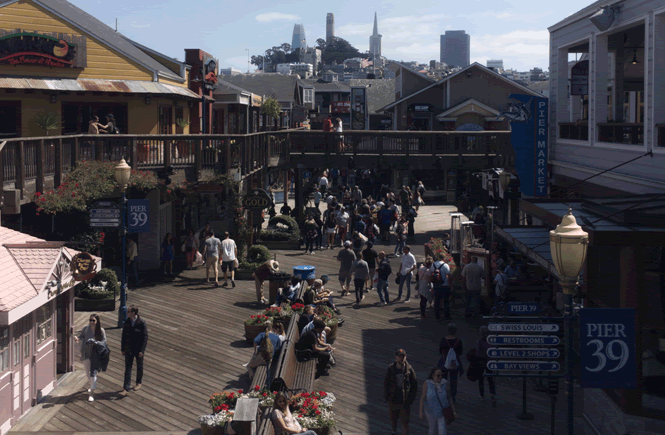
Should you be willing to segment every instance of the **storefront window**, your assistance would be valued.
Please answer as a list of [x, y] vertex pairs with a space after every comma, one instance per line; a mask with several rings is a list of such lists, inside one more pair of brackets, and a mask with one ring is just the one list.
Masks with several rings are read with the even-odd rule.
[[20, 365], [19, 364], [21, 360], [20, 345], [20, 339], [16, 339], [14, 342], [13, 347], [13, 358], [14, 362], [14, 366]]
[[40, 307], [37, 311], [37, 323], [38, 327], [37, 332], [37, 346], [43, 342], [47, 339], [51, 338], [52, 334], [52, 308], [50, 302]]
[[179, 120], [184, 120], [184, 112], [183, 107], [176, 107], [175, 109], [176, 129], [176, 134], [184, 134], [184, 128], [177, 124]]
[[63, 134], [84, 134], [88, 133], [89, 123], [93, 116], [98, 116], [100, 124], [107, 125], [106, 116], [109, 114], [113, 114], [116, 121], [116, 126], [122, 134], [128, 134], [128, 111], [127, 104], [93, 103], [76, 103], [62, 102], [62, 128]]
[[4, 371], [9, 368], [10, 363], [9, 362], [9, 326], [4, 326], [0, 328], [0, 373]]
[[173, 134], [172, 127], [173, 126], [172, 107], [168, 106], [160, 106], [159, 127], [159, 134]]

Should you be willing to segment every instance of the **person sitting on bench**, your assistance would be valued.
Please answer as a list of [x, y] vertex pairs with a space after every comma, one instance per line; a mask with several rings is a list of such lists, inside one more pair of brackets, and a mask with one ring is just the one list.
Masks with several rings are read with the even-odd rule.
[[313, 286], [307, 289], [304, 294], [303, 297], [305, 305], [325, 305], [333, 309], [336, 313], [340, 312], [334, 304], [332, 298], [332, 294], [330, 291], [323, 289], [323, 281], [320, 279], [316, 279]]
[[294, 304], [301, 284], [301, 279], [296, 276], [292, 276], [291, 281], [291, 285], [282, 289], [278, 290], [275, 302], [271, 307], [278, 307], [284, 302], [288, 301], [291, 305]]
[[312, 321], [314, 317], [314, 305], [305, 305], [303, 312], [299, 317], [298, 322], [298, 331], [302, 332], [306, 325]]
[[285, 393], [281, 392], [278, 392], [275, 397], [274, 402], [275, 404], [274, 409], [271, 415], [271, 420], [275, 429], [275, 435], [282, 435], [299, 434], [308, 435], [316, 435], [316, 432], [303, 428], [293, 416], [289, 408], [289, 400]]
[[[251, 380], [254, 376], [256, 368], [262, 365], [268, 365], [274, 357], [275, 353], [277, 353], [281, 350], [282, 342], [279, 337], [279, 333], [283, 332], [283, 328], [280, 330], [277, 324], [273, 325], [269, 322], [266, 322], [265, 327], [265, 332], [261, 332], [253, 341], [254, 353], [252, 357], [246, 366], [250, 378]], [[259, 347], [266, 334], [271, 341], [273, 346], [273, 351], [269, 359], [266, 359], [266, 355], [262, 355], [259, 351]]]
[[329, 374], [327, 367], [330, 361], [330, 352], [333, 347], [329, 345], [325, 346], [320, 345], [318, 337], [325, 329], [325, 325], [323, 321], [319, 320], [315, 320], [313, 329], [303, 334], [295, 346], [296, 351], [302, 352], [305, 351], [310, 351], [313, 357], [318, 360], [317, 367], [317, 376], [328, 376]]

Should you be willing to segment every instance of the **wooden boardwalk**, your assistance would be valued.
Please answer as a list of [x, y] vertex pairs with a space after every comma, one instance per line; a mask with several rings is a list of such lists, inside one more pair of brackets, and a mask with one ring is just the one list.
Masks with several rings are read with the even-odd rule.
[[[255, 305], [254, 281], [238, 281], [236, 289], [214, 288], [204, 283], [205, 270], [185, 271], [177, 279], [143, 287], [130, 293], [130, 302], [138, 305], [149, 327], [150, 337], [146, 353], [143, 389], [122, 398], [118, 394], [122, 389], [124, 365], [119, 346], [121, 330], [115, 328], [117, 313], [103, 313], [102, 317], [112, 354], [109, 370], [99, 376], [96, 401], [87, 403], [86, 382], [79, 363], [76, 372], [66, 377], [55, 392], [15, 425], [12, 432], [189, 432], [198, 428], [197, 416], [209, 412], [207, 401], [211, 393], [248, 387], [249, 381], [243, 364], [249, 360], [253, 349], [244, 340], [243, 320], [261, 308]], [[337, 366], [331, 370], [331, 375], [315, 380], [315, 389], [333, 392], [337, 398], [335, 412], [338, 418], [338, 428], [345, 434], [388, 434], [391, 430], [383, 397], [383, 378], [397, 348], [404, 348], [417, 374], [420, 388], [431, 367], [437, 363], [438, 344], [445, 331], [432, 317], [420, 321], [415, 292], [411, 302], [378, 307], [378, 294], [371, 292], [359, 307], [352, 307], [353, 297], [338, 298], [338, 304], [346, 321], [339, 331], [335, 345]], [[449, 434], [533, 435], [550, 433], [550, 398], [528, 386], [528, 410], [536, 417], [531, 422], [514, 418], [521, 412], [521, 386], [497, 386], [498, 405], [493, 407], [486, 387], [487, 402], [479, 401], [478, 386], [465, 378], [460, 381], [457, 402], [459, 420], [449, 427]], [[291, 271], [294, 265], [315, 265], [317, 276], [329, 274], [333, 290], [338, 294], [336, 250], [323, 250], [311, 256], [296, 252], [276, 252], [282, 270]], [[449, 207], [427, 206], [422, 208], [415, 229], [420, 233], [412, 245], [417, 256], [422, 259], [424, 242], [449, 226]], [[453, 317], [466, 348], [474, 345], [481, 321], [466, 322], [459, 309], [453, 309]], [[565, 421], [563, 383], [561, 383], [556, 416], [557, 434], [564, 434]], [[411, 434], [427, 434], [427, 424], [418, 420], [418, 401], [412, 409]], [[87, 321], [87, 313], [78, 316], [77, 329]], [[395, 296], [396, 286], [392, 281], [389, 288], [391, 298]], [[377, 250], [393, 250], [378, 244]], [[396, 271], [397, 258], [390, 261]]]

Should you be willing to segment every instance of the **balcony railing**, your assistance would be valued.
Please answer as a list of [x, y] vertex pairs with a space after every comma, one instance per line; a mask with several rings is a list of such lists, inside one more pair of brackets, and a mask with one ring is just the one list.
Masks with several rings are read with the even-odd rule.
[[0, 155], [0, 186], [10, 182], [23, 194], [27, 181], [34, 181], [35, 191], [43, 191], [46, 178], [52, 176], [54, 187], [59, 186], [64, 177], [77, 162], [85, 160], [118, 161], [124, 157], [134, 169], [155, 169], [171, 166], [176, 169], [193, 168], [199, 175], [202, 169], [211, 169], [221, 174], [237, 167], [242, 177], [280, 160], [283, 164], [293, 155], [303, 156], [307, 154], [413, 156], [453, 155], [457, 156], [472, 155], [499, 156], [510, 147], [510, 132], [501, 131], [483, 132], [412, 132], [350, 131], [342, 134], [302, 130], [286, 130], [242, 135], [76, 135], [49, 137], [7, 139]]
[[599, 133], [598, 141], [603, 142], [631, 145], [644, 145], [644, 128], [642, 123], [598, 123]]
[[562, 139], [578, 140], [583, 141], [588, 141], [588, 123], [559, 123], [559, 138]]

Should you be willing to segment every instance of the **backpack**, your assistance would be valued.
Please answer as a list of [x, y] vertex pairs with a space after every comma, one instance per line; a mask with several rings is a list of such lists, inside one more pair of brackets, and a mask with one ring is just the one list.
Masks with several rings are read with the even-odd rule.
[[456, 352], [454, 351], [454, 347], [458, 344], [459, 338], [452, 347], [448, 350], [444, 365], [444, 368], [450, 370], [455, 370], [458, 368], [459, 364], [458, 358]]
[[257, 349], [257, 353], [262, 356], [262, 357], [267, 363], [271, 360], [274, 349], [273, 344], [269, 337], [269, 333], [266, 333], [262, 339]]
[[431, 275], [431, 282], [436, 285], [440, 285], [444, 284], [444, 280], [443, 276], [441, 272], [441, 268], [446, 264], [444, 262], [439, 268], [435, 267], [434, 270]]
[[387, 276], [391, 274], [392, 273], [392, 269], [389, 263], [385, 262], [381, 262], [378, 269], [378, 274], [383, 276]]

